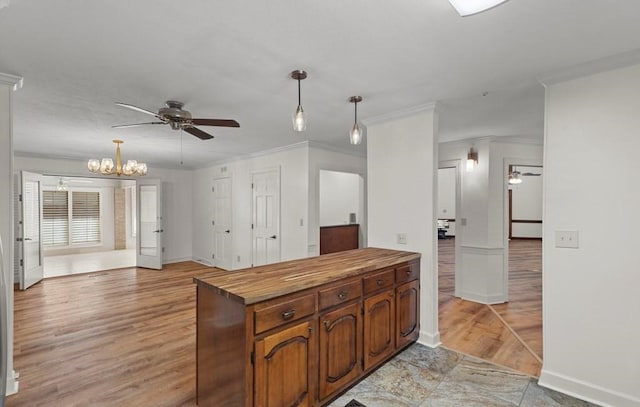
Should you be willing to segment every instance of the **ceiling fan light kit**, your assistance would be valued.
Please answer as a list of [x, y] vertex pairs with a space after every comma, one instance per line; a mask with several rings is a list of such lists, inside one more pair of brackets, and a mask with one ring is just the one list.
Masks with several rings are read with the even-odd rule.
[[307, 122], [304, 111], [301, 104], [301, 86], [300, 81], [306, 79], [307, 75], [306, 71], [302, 70], [295, 70], [291, 72], [290, 77], [298, 82], [298, 105], [292, 118], [292, 122], [294, 131], [299, 132], [306, 130]]
[[173, 100], [169, 100], [165, 102], [165, 107], [160, 108], [157, 113], [129, 104], [119, 102], [115, 103], [116, 105], [153, 116], [160, 121], [112, 126], [112, 128], [124, 128], [141, 126], [146, 125], [169, 125], [172, 130], [183, 130], [203, 140], [212, 139], [213, 136], [194, 126], [240, 127], [239, 123], [235, 120], [227, 119], [203, 119], [193, 118], [190, 112], [183, 109], [184, 103]]
[[92, 159], [88, 160], [87, 166], [90, 172], [99, 173], [103, 175], [130, 176], [142, 176], [146, 175], [148, 169], [146, 163], [138, 163], [137, 160], [129, 160], [122, 166], [120, 146], [124, 141], [116, 139], [112, 141], [117, 145], [116, 149], [115, 166], [114, 161], [110, 158], [103, 158], [102, 160]]
[[360, 96], [353, 96], [349, 98], [349, 102], [354, 104], [354, 123], [349, 135], [350, 144], [355, 145], [359, 145], [362, 141], [363, 133], [361, 128], [358, 123], [357, 118], [357, 104], [364, 99]]

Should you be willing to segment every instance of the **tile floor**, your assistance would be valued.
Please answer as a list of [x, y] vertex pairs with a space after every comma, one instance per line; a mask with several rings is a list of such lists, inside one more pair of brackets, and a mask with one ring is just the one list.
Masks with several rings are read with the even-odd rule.
[[485, 407], [493, 406], [548, 407], [564, 406], [573, 407], [584, 407], [596, 405], [538, 386], [535, 378], [468, 356], [441, 347], [433, 349], [418, 344], [414, 344], [333, 402], [329, 407], [343, 407], [350, 401], [354, 399], [368, 407]]

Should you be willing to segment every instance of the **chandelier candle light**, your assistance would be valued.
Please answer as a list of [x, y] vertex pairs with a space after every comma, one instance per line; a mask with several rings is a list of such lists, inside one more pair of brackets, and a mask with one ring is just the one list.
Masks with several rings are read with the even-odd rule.
[[117, 145], [116, 150], [116, 158], [115, 167], [112, 158], [104, 158], [100, 161], [96, 159], [90, 159], [87, 164], [89, 171], [96, 173], [100, 173], [104, 175], [115, 175], [119, 176], [123, 175], [128, 176], [143, 176], [147, 174], [147, 165], [144, 163], [139, 163], [135, 160], [128, 160], [126, 164], [122, 165], [120, 148], [120, 144], [125, 143], [121, 140], [116, 140], [118, 139], [112, 141]]
[[291, 78], [298, 81], [298, 105], [292, 119], [294, 131], [301, 132], [305, 130], [307, 124], [305, 115], [303, 109], [301, 105], [301, 92], [300, 81], [305, 79], [307, 77], [307, 73], [303, 70], [296, 70], [290, 73]]

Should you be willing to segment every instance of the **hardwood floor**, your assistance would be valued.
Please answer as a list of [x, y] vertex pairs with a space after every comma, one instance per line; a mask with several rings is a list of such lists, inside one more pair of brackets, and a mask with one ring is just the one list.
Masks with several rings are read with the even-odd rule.
[[460, 299], [453, 296], [454, 288], [454, 239], [439, 240], [439, 323], [442, 343], [449, 348], [481, 358], [497, 364], [509, 367], [534, 376], [539, 376], [542, 363], [542, 305], [541, 240], [511, 240], [509, 247], [510, 254], [509, 265], [509, 295], [510, 299], [508, 303], [489, 306]]
[[31, 406], [195, 406], [195, 328], [196, 288], [191, 279], [214, 270], [192, 262], [166, 265], [163, 271], [132, 268], [47, 279], [26, 291], [15, 291], [15, 368], [20, 374], [20, 391], [7, 399], [7, 407]]

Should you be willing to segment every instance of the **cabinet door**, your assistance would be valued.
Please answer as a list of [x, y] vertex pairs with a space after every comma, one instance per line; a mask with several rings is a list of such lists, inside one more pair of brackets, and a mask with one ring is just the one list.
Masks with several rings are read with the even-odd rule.
[[395, 324], [394, 319], [395, 313], [394, 290], [388, 290], [364, 300], [364, 366], [365, 370], [386, 358], [393, 353], [395, 349], [394, 342], [394, 332]]
[[362, 355], [362, 331], [359, 302], [338, 309], [320, 317], [320, 332], [319, 389], [320, 395], [318, 399], [322, 400], [357, 378], [361, 372], [361, 366], [360, 362]]
[[396, 348], [400, 348], [417, 339], [419, 335], [419, 280], [415, 280], [402, 285], [396, 288]]
[[305, 322], [268, 336], [255, 342], [255, 374], [254, 405], [262, 407], [292, 407], [299, 406], [303, 407], [313, 405], [313, 397], [311, 389], [310, 364], [312, 359], [311, 322]]

